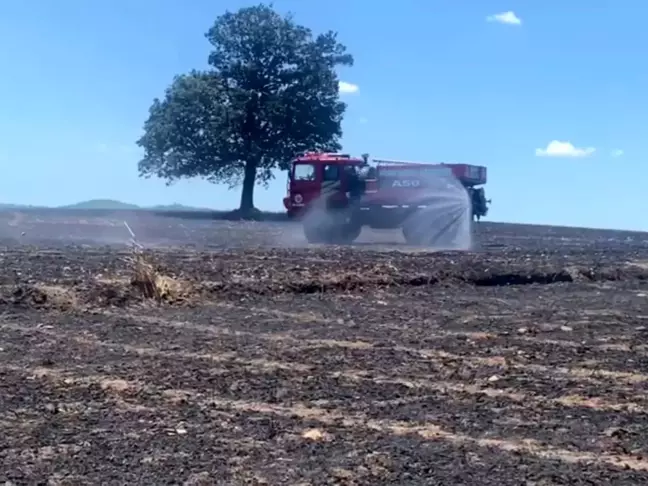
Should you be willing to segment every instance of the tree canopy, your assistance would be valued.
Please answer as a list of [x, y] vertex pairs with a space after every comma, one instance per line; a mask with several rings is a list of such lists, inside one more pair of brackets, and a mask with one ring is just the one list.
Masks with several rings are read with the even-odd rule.
[[353, 58], [337, 40], [337, 34], [331, 31], [315, 36], [310, 29], [297, 24], [291, 15], [282, 16], [269, 5], [260, 4], [220, 15], [205, 35], [212, 47], [208, 59], [209, 69], [176, 76], [162, 99], [154, 99], [144, 126], [144, 134], [137, 142], [144, 150], [144, 157], [139, 163], [139, 174], [144, 177], [158, 176], [170, 183], [180, 178], [201, 177], [213, 182], [227, 183], [231, 188], [242, 184], [240, 209], [244, 214], [254, 209], [253, 192], [256, 183], [267, 183], [272, 177], [272, 169], [287, 169], [296, 154], [309, 150], [340, 150], [341, 123], [346, 107], [339, 97], [337, 66], [353, 66]]

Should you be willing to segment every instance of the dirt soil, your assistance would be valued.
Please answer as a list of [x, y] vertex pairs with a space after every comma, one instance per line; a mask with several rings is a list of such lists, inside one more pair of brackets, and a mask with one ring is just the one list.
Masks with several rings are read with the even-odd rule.
[[[348, 248], [292, 248], [267, 243], [288, 229], [271, 226], [147, 221], [139, 231], [178, 240], [176, 247], [148, 250], [145, 256], [157, 269], [163, 291], [158, 300], [143, 298], [134, 275], [133, 253], [120, 246], [74, 245], [55, 236], [53, 223], [21, 221], [0, 249], [0, 484], [78, 484], [383, 485], [648, 485], [648, 235], [497, 225], [480, 226], [480, 253], [444, 254], [362, 244]], [[85, 231], [71, 222], [69, 233]]]

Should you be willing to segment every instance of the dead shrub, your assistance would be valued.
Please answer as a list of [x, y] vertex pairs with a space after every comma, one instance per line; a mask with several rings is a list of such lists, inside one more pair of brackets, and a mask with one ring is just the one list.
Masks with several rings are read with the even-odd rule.
[[189, 297], [191, 290], [191, 286], [186, 282], [161, 274], [150, 260], [143, 253], [137, 252], [127, 260], [132, 267], [132, 273], [130, 281], [131, 286], [136, 289], [141, 296], [146, 299], [155, 300], [159, 302], [174, 302], [185, 300]]

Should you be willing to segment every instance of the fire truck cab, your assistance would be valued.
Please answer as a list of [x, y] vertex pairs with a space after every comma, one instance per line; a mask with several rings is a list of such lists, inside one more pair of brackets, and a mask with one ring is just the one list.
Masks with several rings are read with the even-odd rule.
[[348, 202], [347, 194], [351, 180], [361, 167], [366, 166], [366, 160], [361, 158], [354, 158], [346, 154], [324, 153], [311, 152], [299, 157], [294, 160], [288, 174], [287, 193], [283, 200], [284, 206], [291, 218], [299, 215], [314, 202], [328, 196], [330, 206], [345, 206]]

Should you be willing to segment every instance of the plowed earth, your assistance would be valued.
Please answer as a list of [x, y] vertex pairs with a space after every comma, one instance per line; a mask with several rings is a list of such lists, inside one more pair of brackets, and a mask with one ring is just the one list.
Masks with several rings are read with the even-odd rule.
[[[0, 482], [11, 484], [347, 484], [513, 485], [648, 484], [648, 239], [645, 235], [497, 225], [480, 226], [480, 253], [458, 255], [408, 251], [399, 245], [361, 243], [351, 248], [276, 248], [289, 227], [149, 220], [130, 225], [153, 241], [159, 233], [178, 247], [150, 250], [146, 256], [171, 283], [161, 302], [146, 300], [131, 283], [130, 252], [117, 246], [73, 246], [43, 220], [14, 222], [0, 255]], [[67, 233], [97, 235], [94, 231], [69, 222]]]

